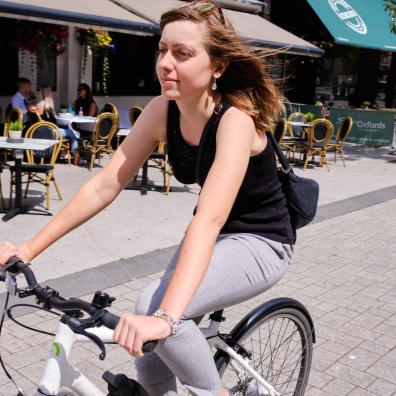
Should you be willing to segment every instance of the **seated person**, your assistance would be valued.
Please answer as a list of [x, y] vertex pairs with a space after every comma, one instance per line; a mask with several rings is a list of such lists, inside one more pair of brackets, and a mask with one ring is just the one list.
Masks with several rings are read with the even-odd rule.
[[[37, 110], [41, 117], [43, 121], [48, 121], [57, 125], [57, 122], [55, 117], [54, 102], [53, 98], [52, 89], [50, 86], [43, 86], [40, 91], [41, 95], [41, 101], [37, 103]], [[70, 149], [71, 153], [75, 156], [78, 149], [78, 139], [74, 132], [69, 129], [59, 128], [60, 132], [62, 136], [67, 138], [71, 140]], [[61, 155], [62, 158], [62, 152]]]
[[95, 117], [98, 112], [98, 107], [96, 103], [93, 98], [90, 87], [86, 83], [81, 83], [77, 89], [78, 97], [73, 104], [74, 110], [76, 115], [78, 115], [81, 108], [84, 116], [91, 116]]
[[18, 89], [14, 96], [11, 99], [11, 106], [7, 110], [6, 117], [11, 108], [17, 108], [21, 109], [23, 116], [23, 123], [27, 123], [27, 110], [37, 110], [35, 106], [29, 104], [29, 101], [31, 93], [31, 81], [26, 78], [22, 77], [18, 79]]

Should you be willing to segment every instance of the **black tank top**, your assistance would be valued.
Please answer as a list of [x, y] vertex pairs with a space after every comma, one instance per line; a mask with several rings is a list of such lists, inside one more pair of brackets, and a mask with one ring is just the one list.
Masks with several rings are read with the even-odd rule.
[[[253, 233], [283, 243], [292, 244], [294, 239], [286, 202], [278, 177], [274, 152], [271, 142], [268, 138], [266, 148], [260, 153], [250, 158], [246, 173], [228, 218], [220, 233]], [[178, 181], [184, 184], [195, 184], [195, 165], [197, 157], [198, 147], [189, 145], [182, 136], [179, 123], [180, 113], [175, 101], [170, 101], [168, 110], [167, 143], [169, 160], [172, 166], [174, 175]], [[220, 117], [214, 123], [212, 118], [207, 122], [210, 126], [202, 153], [199, 172], [199, 183], [202, 187], [214, 160], [216, 149], [216, 137], [217, 129]], [[231, 106], [226, 104], [227, 109]]]

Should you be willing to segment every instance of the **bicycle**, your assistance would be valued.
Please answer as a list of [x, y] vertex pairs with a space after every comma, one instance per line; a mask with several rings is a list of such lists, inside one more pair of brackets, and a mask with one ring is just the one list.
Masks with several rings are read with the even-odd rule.
[[[290, 298], [277, 298], [262, 304], [246, 315], [228, 335], [219, 332], [221, 322], [225, 320], [222, 310], [210, 314], [209, 326], [201, 329], [215, 352], [214, 359], [225, 386], [231, 389], [233, 395], [248, 396], [257, 396], [304, 395], [310, 371], [315, 333], [312, 319], [306, 308], [299, 302]], [[65, 299], [49, 286], [38, 285], [32, 270], [18, 258], [12, 258], [7, 264], [0, 276], [0, 281], [5, 281], [7, 293], [4, 309], [0, 324], [0, 334], [6, 312], [12, 320], [11, 309], [18, 305], [8, 308], [8, 298], [10, 294], [17, 295], [21, 298], [33, 295], [41, 309], [61, 311], [62, 315], [49, 358], [37, 390], [33, 396], [46, 396], [59, 395], [61, 387], [69, 388], [75, 394], [82, 396], [104, 396], [104, 393], [78, 370], [69, 363], [68, 359], [75, 342], [93, 341], [100, 349], [99, 359], [103, 360], [106, 355], [105, 344], [112, 343], [113, 330], [120, 318], [107, 310], [115, 299], [100, 291], [96, 292], [91, 303], [78, 299]], [[136, 381], [121, 374], [114, 375], [106, 370], [102, 377], [108, 384], [109, 392], [106, 396], [148, 396], [147, 392]], [[28, 287], [18, 289], [15, 273], [21, 272], [26, 279]], [[142, 351], [149, 352], [155, 348], [156, 341], [145, 343]], [[0, 362], [7, 375], [18, 388], [18, 395], [26, 396], [7, 372], [0, 355]], [[89, 315], [83, 318], [84, 313]]]

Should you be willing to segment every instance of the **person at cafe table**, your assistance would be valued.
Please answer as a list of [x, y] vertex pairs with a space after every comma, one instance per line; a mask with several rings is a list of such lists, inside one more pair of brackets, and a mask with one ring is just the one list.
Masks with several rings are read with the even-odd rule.
[[11, 104], [7, 107], [7, 115], [11, 109], [16, 108], [21, 109], [23, 116], [23, 123], [27, 123], [27, 114], [28, 110], [36, 111], [37, 109], [35, 106], [29, 103], [30, 96], [32, 91], [31, 88], [31, 81], [26, 78], [22, 77], [18, 79], [18, 88], [17, 92], [13, 95], [11, 99]]
[[96, 117], [98, 112], [98, 107], [95, 101], [94, 101], [90, 86], [82, 82], [78, 87], [77, 92], [78, 92], [78, 96], [73, 105], [74, 110], [76, 115], [78, 115], [81, 108], [84, 116], [89, 116]]

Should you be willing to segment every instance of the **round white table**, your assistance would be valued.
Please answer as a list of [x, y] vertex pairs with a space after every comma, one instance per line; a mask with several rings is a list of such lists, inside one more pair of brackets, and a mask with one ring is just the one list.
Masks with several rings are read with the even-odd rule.
[[66, 127], [69, 129], [73, 131], [77, 138], [80, 138], [80, 132], [74, 129], [73, 124], [83, 124], [87, 125], [90, 130], [93, 130], [93, 125], [94, 125], [96, 121], [96, 117], [84, 116], [78, 116], [73, 114], [67, 113], [60, 113], [62, 114], [57, 114], [55, 117], [57, 121], [58, 126], [62, 127]]

